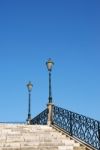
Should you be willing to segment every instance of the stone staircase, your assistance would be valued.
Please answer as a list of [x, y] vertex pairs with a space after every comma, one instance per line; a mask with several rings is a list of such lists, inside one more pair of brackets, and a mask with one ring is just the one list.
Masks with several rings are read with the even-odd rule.
[[86, 150], [85, 147], [81, 146], [78, 142], [76, 142], [68, 137], [64, 135], [63, 135], [51, 127], [50, 127], [46, 125], [34, 125], [16, 124], [0, 124], [0, 150]]

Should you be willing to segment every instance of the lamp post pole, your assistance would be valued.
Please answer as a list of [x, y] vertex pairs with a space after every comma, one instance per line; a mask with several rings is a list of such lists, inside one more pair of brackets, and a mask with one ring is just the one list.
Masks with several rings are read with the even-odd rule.
[[49, 96], [48, 100], [49, 98], [49, 103], [52, 103], [52, 98], [51, 85], [51, 71], [49, 71]]
[[29, 95], [28, 104], [28, 111], [27, 124], [30, 124], [31, 118], [31, 94], [32, 88], [33, 86], [31, 82], [30, 81], [27, 85]]
[[47, 108], [48, 106], [48, 119], [47, 124], [50, 126], [52, 123], [53, 109], [52, 98], [52, 94], [51, 90], [52, 92], [51, 88], [52, 90], [51, 85], [51, 75], [52, 67], [54, 64], [54, 63], [50, 58], [46, 63], [47, 68], [49, 73], [49, 94]]
[[52, 93], [51, 90], [52, 92], [51, 87], [51, 75], [52, 67], [54, 64], [54, 63], [50, 58], [46, 63], [49, 74], [49, 99], [48, 97], [49, 103], [52, 103]]

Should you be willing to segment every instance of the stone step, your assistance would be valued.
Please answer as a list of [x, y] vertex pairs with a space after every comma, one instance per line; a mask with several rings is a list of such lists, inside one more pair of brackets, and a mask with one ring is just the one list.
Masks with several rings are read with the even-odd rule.
[[0, 150], [85, 150], [84, 147], [80, 147], [80, 144], [75, 142], [75, 141], [71, 139], [65, 135], [61, 135], [63, 134], [59, 132], [54, 129], [53, 128], [46, 125], [36, 125], [14, 124], [0, 124]]
[[73, 150], [91, 150], [93, 149], [88, 149], [85, 147], [81, 146], [79, 147], [73, 147]]
[[58, 146], [60, 147], [56, 146], [21, 146], [23, 147], [19, 146], [21, 147], [17, 146], [12, 147], [6, 146], [8, 147], [4, 146], [6, 147], [0, 147], [0, 150], [28, 150], [32, 149], [33, 150], [73, 150], [73, 147], [71, 146]]
[[43, 147], [39, 148], [27, 147], [16, 148], [12, 147], [13, 148], [4, 147], [6, 148], [0, 148], [0, 150], [58, 150], [58, 147]]
[[12, 142], [14, 143], [4, 143], [2, 144], [1, 142], [0, 147], [15, 147], [13, 146], [17, 147], [18, 145], [18, 147], [23, 146], [34, 146], [32, 147], [37, 146], [66, 146], [69, 147], [67, 146], [79, 147], [79, 145], [75, 144], [68, 143], [68, 144], [63, 143], [59, 142], [54, 143], [56, 142], [18, 142], [20, 143], [16, 142]]

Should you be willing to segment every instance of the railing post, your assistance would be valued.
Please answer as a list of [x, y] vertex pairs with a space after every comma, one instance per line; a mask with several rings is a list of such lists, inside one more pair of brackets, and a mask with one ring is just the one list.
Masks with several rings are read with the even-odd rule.
[[50, 125], [52, 124], [53, 118], [53, 106], [55, 106], [51, 103], [48, 103], [47, 106], [48, 110], [48, 114], [47, 125], [51, 126]]
[[72, 137], [72, 113], [70, 111], [70, 134]]

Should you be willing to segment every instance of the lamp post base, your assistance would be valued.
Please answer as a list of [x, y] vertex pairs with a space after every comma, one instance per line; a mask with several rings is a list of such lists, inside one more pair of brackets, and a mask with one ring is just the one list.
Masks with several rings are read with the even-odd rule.
[[31, 119], [27, 119], [26, 121], [27, 125], [31, 125]]
[[48, 124], [49, 126], [53, 123], [52, 122], [53, 117], [52, 119], [53, 115], [53, 105], [55, 104], [49, 103], [47, 105], [48, 111], [48, 115], [47, 126]]
[[27, 117], [26, 121], [29, 126], [31, 123], [31, 116], [32, 115], [28, 114], [28, 119]]

